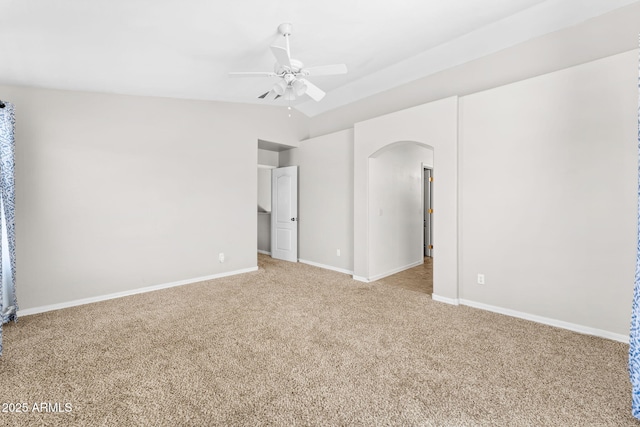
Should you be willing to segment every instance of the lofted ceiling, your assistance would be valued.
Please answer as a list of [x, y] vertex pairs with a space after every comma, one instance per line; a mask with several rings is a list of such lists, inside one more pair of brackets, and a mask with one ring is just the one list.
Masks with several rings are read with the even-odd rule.
[[291, 0], [225, 2], [212, 0], [0, 0], [0, 84], [19, 85], [60, 89], [235, 102], [286, 105], [287, 100], [264, 101], [256, 97], [273, 87], [275, 77], [230, 79], [227, 74], [232, 71], [273, 71], [274, 60], [268, 46], [273, 44], [284, 45], [284, 39], [277, 31], [278, 24], [292, 22], [291, 55], [308, 66], [345, 63], [350, 71], [346, 75], [309, 77], [312, 82], [327, 92], [326, 98], [318, 103], [303, 96], [291, 102], [292, 106], [311, 117], [372, 95], [576, 24], [638, 1], [634, 0], [401, 0], [394, 2], [378, 0], [327, 0], [311, 2]]

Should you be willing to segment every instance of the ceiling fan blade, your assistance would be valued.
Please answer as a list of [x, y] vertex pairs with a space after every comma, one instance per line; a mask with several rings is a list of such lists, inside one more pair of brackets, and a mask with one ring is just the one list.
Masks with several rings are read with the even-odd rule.
[[306, 68], [304, 70], [304, 74], [313, 76], [332, 75], [346, 74], [348, 72], [346, 64], [335, 64], [333, 65], [329, 65], [321, 66]]
[[314, 100], [319, 101], [325, 96], [325, 92], [307, 80], [305, 79], [298, 79], [301, 81], [307, 86], [305, 93], [306, 94]]
[[232, 72], [228, 73], [229, 78], [230, 77], [274, 77], [278, 76], [275, 73], [271, 72]]
[[286, 48], [281, 47], [272, 45], [270, 47], [273, 54], [279, 64], [285, 66], [289, 67], [291, 70], [291, 61], [288, 53]]
[[280, 96], [273, 90], [269, 90], [271, 91], [266, 92], [258, 97], [258, 98], [268, 100], [273, 100], [278, 98]]

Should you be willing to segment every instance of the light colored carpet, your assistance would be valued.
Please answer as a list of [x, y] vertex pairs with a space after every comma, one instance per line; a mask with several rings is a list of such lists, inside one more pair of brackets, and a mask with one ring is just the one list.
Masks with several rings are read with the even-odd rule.
[[[260, 255], [258, 272], [26, 317], [5, 327], [5, 352], [0, 361], [0, 402], [27, 403], [28, 413], [0, 413], [0, 425], [146, 425], [362, 425], [489, 426], [639, 426], [630, 415], [630, 388], [626, 369], [627, 345], [465, 307], [455, 307], [433, 301], [428, 295], [380, 283], [365, 284], [351, 280], [349, 276], [301, 264], [278, 262]], [[71, 403], [71, 413], [33, 413], [32, 406], [36, 402]]]
[[433, 258], [425, 256], [423, 264], [381, 279], [376, 282], [400, 287], [406, 289], [431, 295], [433, 292]]

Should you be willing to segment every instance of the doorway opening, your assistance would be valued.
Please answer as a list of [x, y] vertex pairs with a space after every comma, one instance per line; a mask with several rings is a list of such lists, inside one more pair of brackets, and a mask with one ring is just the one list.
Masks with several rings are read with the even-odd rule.
[[429, 294], [433, 294], [433, 222], [432, 218], [434, 210], [432, 205], [434, 152], [433, 147], [413, 141], [400, 141], [383, 147], [368, 158], [368, 193], [369, 281], [378, 281]]
[[434, 182], [433, 171], [432, 167], [423, 167], [423, 225], [424, 229], [423, 236], [423, 245], [424, 261], [423, 268], [421, 272], [422, 285], [420, 288], [430, 295], [433, 295], [433, 256], [434, 252], [433, 237], [433, 216], [434, 212], [433, 205], [433, 186]]
[[[272, 240], [275, 235], [273, 232], [273, 220], [278, 211], [278, 206], [273, 203], [273, 180], [274, 171], [280, 170], [280, 153], [295, 147], [284, 144], [258, 139], [257, 144], [257, 245], [257, 253], [269, 256], [273, 256]], [[291, 217], [297, 219], [297, 202], [294, 207], [296, 207], [295, 215], [290, 215], [286, 208], [281, 210], [287, 218]], [[295, 236], [289, 241], [295, 243], [295, 255], [297, 261], [297, 236]], [[286, 239], [280, 239], [280, 242], [286, 242]], [[281, 231], [281, 235], [287, 233]], [[289, 252], [294, 253], [293, 248]], [[276, 258], [281, 257], [276, 254]]]
[[422, 166], [423, 222], [423, 264], [408, 269], [381, 279], [379, 282], [430, 295], [433, 295], [433, 257], [434, 253], [433, 236], [433, 215], [434, 211], [432, 203], [433, 199], [432, 197], [434, 180], [432, 167]]
[[383, 278], [379, 280], [382, 283], [430, 295], [433, 295], [433, 255], [434, 251], [433, 240], [433, 186], [434, 180], [432, 167], [427, 167], [422, 165], [422, 205], [423, 225], [422, 250], [424, 261], [423, 263], [400, 272]]

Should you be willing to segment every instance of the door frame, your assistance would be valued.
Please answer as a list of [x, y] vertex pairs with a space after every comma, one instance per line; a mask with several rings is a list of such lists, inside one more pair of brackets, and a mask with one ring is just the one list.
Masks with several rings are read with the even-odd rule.
[[[433, 257], [433, 180], [433, 166], [427, 166], [422, 162], [422, 194], [423, 216], [423, 255], [427, 257]], [[429, 201], [426, 200], [426, 194], [427, 184], [429, 189]], [[428, 184], [427, 179], [427, 172], [428, 170], [428, 176], [432, 179]], [[429, 242], [426, 241], [427, 231], [428, 229]], [[427, 211], [431, 208], [431, 212]]]

